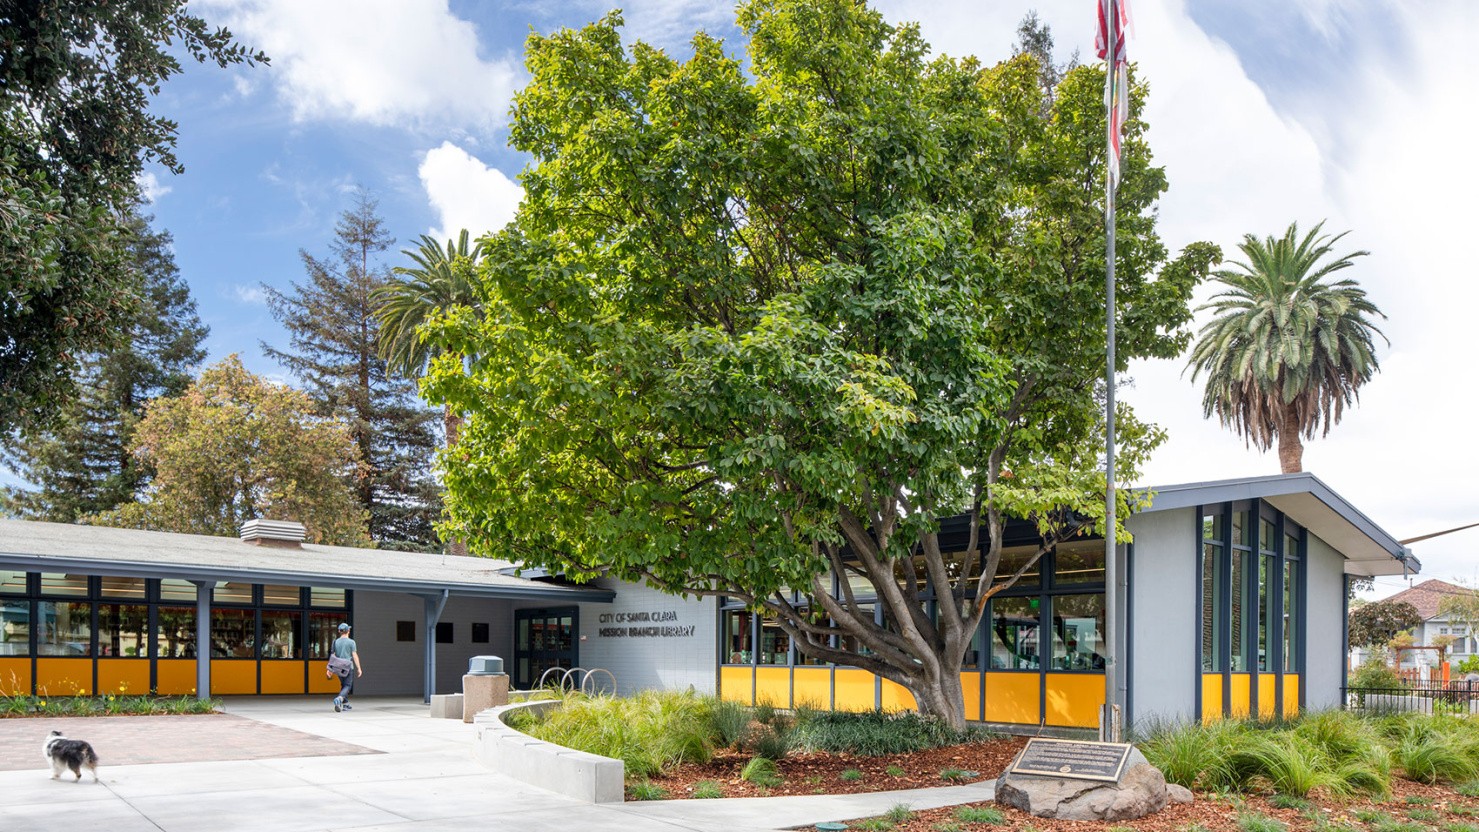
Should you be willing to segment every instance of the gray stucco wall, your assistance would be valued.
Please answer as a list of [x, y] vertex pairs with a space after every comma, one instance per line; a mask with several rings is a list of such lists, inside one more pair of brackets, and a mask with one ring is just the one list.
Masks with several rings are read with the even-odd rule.
[[1126, 524], [1134, 538], [1131, 577], [1131, 661], [1129, 722], [1142, 726], [1158, 720], [1191, 720], [1194, 715], [1199, 623], [1195, 602], [1197, 559], [1197, 537], [1194, 508], [1133, 515]]
[[[425, 641], [424, 600], [412, 595], [360, 591], [355, 593], [354, 608], [355, 635], [365, 673], [356, 686], [356, 693], [374, 695], [422, 695]], [[453, 597], [448, 599], [440, 620], [452, 624], [453, 643], [436, 645], [436, 694], [461, 692], [461, 678], [468, 666], [468, 659], [475, 655], [499, 655], [508, 660], [512, 655], [512, 614], [509, 602], [487, 599]], [[489, 643], [474, 644], [471, 640], [473, 622], [489, 623]], [[397, 641], [397, 621], [414, 621], [415, 640], [407, 642]]]
[[1328, 709], [1339, 705], [1344, 672], [1344, 645], [1342, 641], [1342, 613], [1345, 589], [1343, 556], [1311, 533], [1308, 539], [1306, 610], [1307, 632], [1305, 642], [1305, 684], [1306, 707], [1310, 710]]
[[715, 599], [685, 599], [638, 585], [601, 578], [594, 584], [617, 592], [612, 604], [581, 604], [579, 658], [582, 667], [607, 669], [615, 676], [620, 694], [626, 695], [642, 689], [693, 689], [712, 694], [717, 691], [717, 603]]

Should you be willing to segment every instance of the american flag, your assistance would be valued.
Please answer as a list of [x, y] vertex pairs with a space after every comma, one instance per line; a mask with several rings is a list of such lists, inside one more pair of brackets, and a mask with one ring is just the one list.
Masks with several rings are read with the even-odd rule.
[[1096, 48], [1098, 57], [1107, 61], [1105, 102], [1110, 122], [1110, 145], [1109, 174], [1112, 187], [1117, 187], [1120, 174], [1121, 136], [1123, 125], [1128, 116], [1126, 37], [1126, 26], [1128, 19], [1126, 0], [1098, 0], [1098, 28], [1096, 38]]

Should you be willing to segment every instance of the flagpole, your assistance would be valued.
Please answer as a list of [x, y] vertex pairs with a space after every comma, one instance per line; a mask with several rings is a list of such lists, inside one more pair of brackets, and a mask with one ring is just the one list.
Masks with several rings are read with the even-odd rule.
[[1107, 742], [1119, 742], [1121, 737], [1120, 714], [1117, 694], [1120, 672], [1119, 663], [1121, 622], [1118, 607], [1118, 578], [1116, 518], [1115, 447], [1115, 381], [1116, 359], [1115, 310], [1115, 151], [1115, 120], [1112, 110], [1117, 106], [1118, 92], [1115, 88], [1120, 24], [1118, 17], [1119, 0], [1108, 0], [1109, 17], [1107, 30], [1108, 52], [1106, 64], [1106, 323], [1106, 459], [1105, 606], [1106, 651], [1105, 662], [1105, 704], [1101, 718], [1100, 739]]

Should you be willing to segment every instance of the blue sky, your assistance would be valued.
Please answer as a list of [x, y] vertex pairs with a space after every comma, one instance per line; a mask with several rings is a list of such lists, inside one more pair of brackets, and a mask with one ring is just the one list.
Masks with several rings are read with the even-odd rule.
[[[1131, 57], [1151, 86], [1150, 140], [1172, 183], [1160, 210], [1163, 234], [1173, 247], [1208, 238], [1230, 251], [1244, 232], [1278, 233], [1292, 220], [1351, 231], [1349, 244], [1373, 252], [1353, 272], [1388, 315], [1382, 373], [1330, 438], [1310, 443], [1305, 464], [1399, 539], [1479, 520], [1474, 474], [1479, 458], [1472, 436], [1479, 399], [1465, 375], [1476, 357], [1468, 320], [1479, 299], [1468, 249], [1479, 177], [1471, 148], [1479, 90], [1479, 5], [1465, 0], [1402, 3], [1371, 0], [1132, 0]], [[179, 152], [186, 174], [157, 176], [156, 225], [173, 232], [177, 260], [211, 329], [210, 361], [238, 351], [249, 368], [281, 379], [282, 370], [259, 354], [258, 341], [286, 342], [261, 300], [259, 283], [282, 287], [303, 275], [298, 250], [325, 255], [335, 220], [359, 185], [371, 191], [401, 249], [421, 234], [495, 228], [512, 216], [522, 159], [505, 146], [508, 99], [525, 77], [519, 56], [526, 33], [587, 22], [607, 11], [603, 2], [201, 0], [190, 7], [273, 57], [272, 66], [224, 71], [195, 65], [165, 88], [155, 108], [180, 122]], [[1182, 362], [1152, 362], [1133, 367], [1135, 386], [1123, 396], [1173, 435], [1148, 472], [1150, 484], [1277, 473], [1277, 457], [1249, 452], [1236, 437], [1201, 419], [1199, 391], [1181, 376]], [[883, 0], [876, 5], [892, 20], [917, 20], [937, 50], [994, 61], [1008, 54], [1018, 19], [1035, 4], [946, 0]], [[679, 54], [698, 27], [739, 41], [726, 5], [695, 0], [637, 0], [624, 4], [629, 33]], [[1055, 0], [1034, 5], [1054, 31], [1061, 55], [1091, 56], [1093, 2]], [[1417, 545], [1430, 577], [1475, 579], [1479, 530]]]

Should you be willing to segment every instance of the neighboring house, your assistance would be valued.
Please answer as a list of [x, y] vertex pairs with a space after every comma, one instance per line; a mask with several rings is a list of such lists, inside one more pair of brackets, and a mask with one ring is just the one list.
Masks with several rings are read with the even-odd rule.
[[[1456, 664], [1479, 652], [1479, 631], [1473, 631], [1465, 625], [1452, 622], [1439, 611], [1443, 600], [1449, 596], [1473, 594], [1475, 590], [1436, 579], [1429, 579], [1382, 600], [1386, 603], [1403, 602], [1411, 604], [1417, 611], [1424, 623], [1413, 632], [1415, 646], [1431, 646], [1438, 636], [1453, 636], [1455, 640], [1447, 656], [1451, 664]], [[1407, 667], [1435, 667], [1438, 659], [1436, 651], [1426, 650], [1403, 651], [1402, 666]], [[1367, 659], [1367, 651], [1356, 647], [1352, 652], [1353, 668]]]

